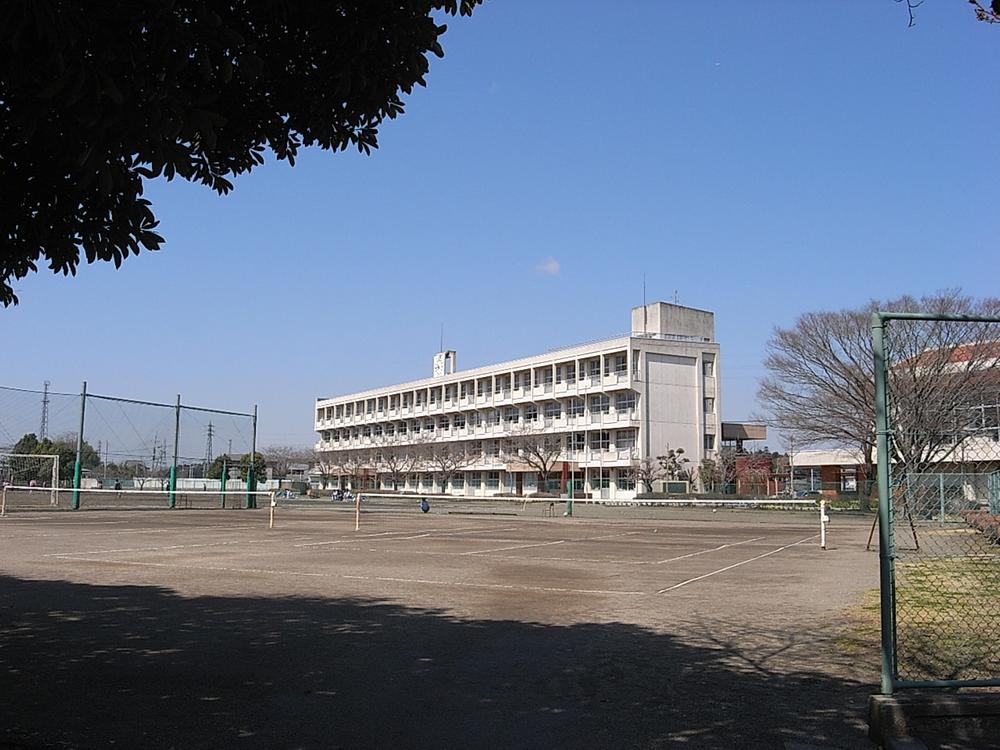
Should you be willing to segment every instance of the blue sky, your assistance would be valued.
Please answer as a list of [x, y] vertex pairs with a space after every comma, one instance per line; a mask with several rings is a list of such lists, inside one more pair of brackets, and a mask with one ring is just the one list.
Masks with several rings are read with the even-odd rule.
[[180, 392], [188, 403], [242, 410], [260, 404], [260, 444], [311, 444], [313, 399], [429, 375], [443, 321], [446, 347], [456, 349], [462, 369], [626, 331], [630, 307], [640, 303], [645, 272], [648, 300], [667, 299], [714, 311], [723, 355], [723, 418], [742, 419], [752, 414], [765, 344], [774, 326], [790, 326], [800, 313], [959, 286], [974, 295], [996, 294], [998, 218], [993, 206], [1000, 157], [992, 141], [1000, 114], [1000, 29], [977, 23], [966, 2], [927, 0], [909, 30], [905, 9], [891, 0], [844, 3], [694, 3], [493, 1], [467, 19], [449, 19], [444, 60], [433, 60], [427, 87], [409, 97], [405, 115], [381, 129], [381, 148], [370, 157], [308, 151], [292, 169], [271, 159], [222, 199], [201, 186], [160, 182], [147, 186], [167, 242], [162, 251], [131, 258], [117, 271], [108, 263], [82, 268], [75, 279], [39, 274], [16, 284], [21, 306], [0, 311], [1, 384], [75, 391], [84, 378], [96, 392], [169, 402]]

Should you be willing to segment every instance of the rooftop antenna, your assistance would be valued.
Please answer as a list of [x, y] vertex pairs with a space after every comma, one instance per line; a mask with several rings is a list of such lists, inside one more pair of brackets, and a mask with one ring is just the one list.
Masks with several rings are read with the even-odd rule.
[[647, 319], [646, 296], [646, 275], [644, 271], [642, 278], [642, 287], [643, 309], [643, 334], [647, 334]]
[[673, 301], [675, 305], [680, 303], [679, 302], [679, 297], [678, 292], [675, 288], [674, 292]]

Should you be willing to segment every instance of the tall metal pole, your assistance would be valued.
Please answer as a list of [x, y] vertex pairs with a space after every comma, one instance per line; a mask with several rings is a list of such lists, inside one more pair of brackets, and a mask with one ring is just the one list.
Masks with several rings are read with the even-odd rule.
[[877, 478], [878, 492], [880, 596], [881, 662], [881, 693], [888, 695], [893, 694], [896, 675], [894, 566], [891, 529], [892, 513], [890, 489], [889, 441], [890, 437], [887, 394], [887, 372], [885, 359], [884, 320], [879, 313], [874, 312], [871, 319], [874, 355], [877, 453]]
[[253, 410], [252, 425], [252, 437], [250, 459], [247, 475], [247, 485], [246, 508], [251, 509], [256, 507], [255, 496], [250, 493], [256, 489], [256, 485], [254, 473], [256, 454], [257, 411], [256, 403]]
[[175, 428], [172, 464], [170, 470], [170, 482], [169, 487], [170, 491], [168, 504], [169, 508], [174, 508], [176, 504], [176, 490], [177, 470], [179, 443], [180, 413], [181, 415], [181, 397], [179, 393], [177, 397], [175, 411]]
[[79, 509], [80, 505], [80, 490], [82, 470], [82, 457], [85, 417], [86, 395], [87, 384], [84, 380], [82, 384], [81, 395], [80, 418], [77, 440], [77, 446], [75, 463], [74, 467], [73, 490], [71, 505], [72, 509]]

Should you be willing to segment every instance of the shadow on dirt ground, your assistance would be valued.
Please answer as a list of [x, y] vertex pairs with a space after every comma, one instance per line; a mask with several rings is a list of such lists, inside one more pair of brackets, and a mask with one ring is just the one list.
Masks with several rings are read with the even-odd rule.
[[0, 747], [247, 748], [639, 748], [781, 748], [797, 742], [826, 747], [871, 747], [864, 738], [864, 702], [872, 686], [853, 678], [833, 676], [818, 663], [786, 658], [791, 651], [816, 652], [816, 634], [767, 632], [702, 623], [700, 634], [670, 635], [626, 623], [551, 625], [515, 621], [458, 619], [438, 611], [412, 609], [371, 599], [183, 597], [161, 587], [95, 585], [0, 576], [0, 668], [3, 711]]

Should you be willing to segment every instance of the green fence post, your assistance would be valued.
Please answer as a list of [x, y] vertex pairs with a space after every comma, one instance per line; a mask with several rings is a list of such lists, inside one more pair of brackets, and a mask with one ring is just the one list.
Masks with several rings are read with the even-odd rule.
[[168, 507], [172, 509], [176, 507], [176, 489], [180, 420], [181, 398], [178, 393], [177, 397], [175, 411], [175, 430], [173, 452], [173, 459], [169, 474], [169, 492]]
[[225, 508], [226, 485], [228, 477], [228, 455], [223, 460], [222, 465], [222, 469], [220, 481], [220, 507]]
[[871, 320], [874, 359], [877, 453], [877, 464], [879, 537], [880, 604], [881, 656], [881, 692], [886, 695], [893, 694], [896, 675], [895, 590], [892, 541], [892, 516], [890, 483], [889, 446], [890, 432], [888, 416], [887, 387], [887, 372], [885, 358], [884, 327], [885, 322], [880, 312], [873, 312]]
[[257, 413], [257, 405], [254, 405], [252, 424], [252, 438], [249, 467], [247, 473], [247, 484], [246, 507], [248, 509], [256, 508], [255, 495], [250, 493], [256, 489], [255, 469], [256, 449]]
[[83, 381], [81, 392], [81, 400], [79, 429], [77, 439], [77, 447], [74, 467], [73, 490], [71, 505], [72, 509], [79, 509], [80, 505], [80, 491], [82, 472], [82, 454], [85, 419], [86, 396], [87, 382]]

